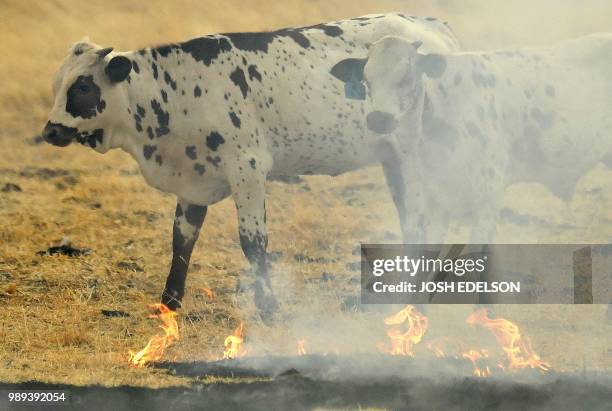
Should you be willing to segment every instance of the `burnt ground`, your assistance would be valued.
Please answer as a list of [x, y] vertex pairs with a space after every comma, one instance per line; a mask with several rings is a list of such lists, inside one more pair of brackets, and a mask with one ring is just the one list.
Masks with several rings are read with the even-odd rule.
[[[267, 380], [206, 384], [194, 383], [191, 387], [149, 388], [124, 386], [112, 387], [92, 386], [80, 387], [62, 384], [48, 384], [33, 382], [0, 385], [0, 408], [7, 410], [29, 409], [100, 410], [175, 410], [207, 409], [242, 410], [294, 410], [324, 408], [367, 408], [429, 410], [435, 409], [476, 410], [607, 410], [612, 399], [612, 388], [596, 383], [572, 377], [563, 377], [551, 382], [537, 385], [493, 380], [483, 381], [475, 378], [453, 379], [439, 381], [422, 378], [344, 381], [330, 381], [311, 379], [296, 373], [290, 373]], [[60, 405], [38, 404], [19, 405], [7, 402], [7, 392], [17, 390], [62, 391], [67, 393], [68, 400]]]

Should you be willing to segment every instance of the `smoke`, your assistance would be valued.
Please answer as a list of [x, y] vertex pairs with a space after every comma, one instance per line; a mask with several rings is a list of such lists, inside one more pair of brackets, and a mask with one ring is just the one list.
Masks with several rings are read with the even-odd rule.
[[605, 0], [593, 0], [586, 2], [575, 0], [560, 1], [554, 0], [541, 0], [537, 1], [521, 0], [512, 1], [498, 0], [483, 1], [479, 0], [439, 0], [435, 1], [396, 2], [397, 6], [412, 13], [431, 15], [448, 21], [466, 50], [493, 49], [514, 46], [536, 46], [547, 45], [563, 40], [587, 34], [612, 30], [609, 17], [612, 13], [612, 4]]

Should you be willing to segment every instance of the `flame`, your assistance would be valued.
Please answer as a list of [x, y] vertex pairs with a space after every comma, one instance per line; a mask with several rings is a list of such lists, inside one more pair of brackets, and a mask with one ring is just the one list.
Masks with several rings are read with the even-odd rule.
[[129, 351], [129, 364], [138, 367], [142, 367], [151, 362], [160, 360], [163, 356], [166, 349], [175, 342], [179, 340], [179, 336], [178, 325], [176, 320], [177, 312], [170, 310], [165, 304], [152, 304], [151, 308], [159, 311], [159, 314], [152, 314], [148, 316], [151, 318], [159, 318], [162, 322], [161, 328], [164, 330], [165, 335], [154, 335], [143, 349], [136, 353]]
[[434, 353], [434, 355], [438, 358], [444, 358], [446, 357], [446, 353], [444, 352], [443, 347], [445, 345], [446, 339], [438, 338], [427, 343], [427, 348]]
[[[546, 372], [551, 368], [550, 364], [543, 361], [540, 358], [533, 350], [529, 338], [521, 334], [518, 326], [510, 321], [502, 318], [492, 319], [488, 317], [486, 309], [483, 308], [472, 313], [466, 320], [469, 325], [481, 325], [493, 333], [498, 343], [504, 351], [508, 360], [507, 369], [537, 368], [542, 372]], [[505, 369], [504, 365], [500, 363], [500, 368]]]
[[234, 334], [226, 337], [224, 341], [224, 345], [225, 349], [223, 355], [223, 359], [233, 359], [247, 355], [245, 351], [242, 346], [244, 340], [243, 337], [243, 324], [244, 323], [240, 322], [239, 326], [235, 329]]
[[302, 356], [307, 354], [306, 350], [305, 349], [305, 340], [303, 339], [297, 341], [297, 347], [298, 345], [297, 351], [299, 356]]
[[202, 289], [201, 287], [201, 291], [205, 293], [209, 300], [211, 300], [215, 299], [215, 293], [213, 289], [207, 287], [203, 287]]
[[463, 358], [468, 359], [473, 363], [474, 369], [474, 375], [481, 377], [487, 377], [491, 375], [490, 367], [487, 364], [483, 367], [479, 366], [479, 361], [484, 358], [488, 358], [489, 356], [487, 351], [483, 349], [479, 351], [471, 349], [461, 355]]
[[[392, 347], [389, 353], [392, 355], [401, 355], [414, 356], [413, 346], [419, 343], [427, 330], [428, 322], [427, 318], [412, 305], [407, 305], [406, 307], [395, 314], [385, 318], [384, 323], [393, 327], [389, 329], [387, 334], [391, 340]], [[407, 326], [407, 330], [404, 333], [399, 326], [405, 322]]]

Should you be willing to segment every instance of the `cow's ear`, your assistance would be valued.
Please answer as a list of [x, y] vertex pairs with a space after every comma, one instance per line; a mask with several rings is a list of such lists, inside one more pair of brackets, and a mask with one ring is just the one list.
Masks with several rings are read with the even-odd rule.
[[419, 54], [417, 61], [417, 68], [419, 72], [424, 73], [431, 78], [439, 78], [443, 74], [445, 70], [447, 65], [446, 58], [439, 54], [426, 54], [428, 55]]
[[132, 68], [132, 64], [130, 60], [126, 57], [122, 56], [114, 56], [108, 63], [105, 69], [106, 74], [113, 83], [118, 82], [124, 81], [128, 76]]
[[364, 67], [367, 61], [367, 58], [358, 59], [360, 58], [349, 58], [341, 61], [332, 67], [330, 73], [335, 77], [346, 83], [352, 81], [356, 81], [360, 82], [363, 81], [363, 75]]

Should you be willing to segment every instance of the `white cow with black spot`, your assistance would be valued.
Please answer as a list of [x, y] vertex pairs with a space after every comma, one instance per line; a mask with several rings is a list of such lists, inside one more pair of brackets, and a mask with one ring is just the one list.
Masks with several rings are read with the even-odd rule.
[[241, 245], [257, 276], [254, 286], [256, 304], [265, 316], [273, 312], [277, 305], [266, 269], [266, 250], [267, 242], [264, 199], [266, 178], [306, 174], [340, 174], [376, 162], [386, 161], [392, 154], [384, 137], [369, 132], [362, 124], [362, 119], [369, 110], [367, 101], [346, 100], [345, 95], [361, 97], [366, 90], [359, 82], [349, 79], [346, 87], [329, 72], [336, 62], [354, 55], [364, 55], [369, 45], [387, 35], [423, 42], [423, 48], [433, 52], [446, 52], [457, 49], [457, 42], [447, 25], [433, 18], [422, 18], [395, 13], [368, 16], [305, 27], [258, 33], [235, 33], [204, 36], [181, 43], [120, 53], [88, 43], [76, 44], [56, 75], [54, 83], [55, 104], [43, 133], [45, 140], [58, 146], [65, 146], [75, 140], [103, 153], [112, 148], [120, 148], [130, 153], [139, 164], [146, 181], [160, 190], [176, 194], [178, 198], [173, 234], [173, 260], [161, 301], [173, 310], [180, 306], [191, 252], [209, 205], [232, 195], [237, 207]]
[[472, 226], [471, 243], [492, 243], [504, 191], [510, 184], [521, 182], [539, 182], [549, 187], [554, 194], [567, 201], [572, 197], [577, 180], [612, 151], [612, 34], [598, 34], [564, 42], [553, 47], [516, 49], [487, 52], [456, 52], [443, 55], [425, 52], [418, 44], [393, 36], [382, 39], [371, 46], [367, 59], [352, 58], [339, 62], [336, 71], [340, 73], [354, 73], [367, 84], [373, 109], [364, 119], [369, 129], [387, 137], [399, 159], [395, 169], [396, 203], [405, 222], [407, 242], [439, 243], [444, 241], [450, 218], [466, 221]]

